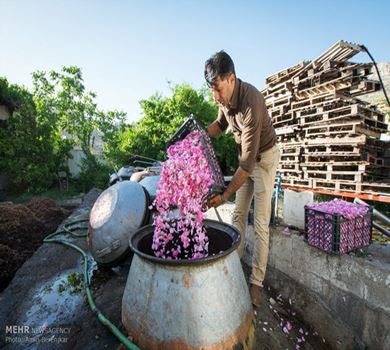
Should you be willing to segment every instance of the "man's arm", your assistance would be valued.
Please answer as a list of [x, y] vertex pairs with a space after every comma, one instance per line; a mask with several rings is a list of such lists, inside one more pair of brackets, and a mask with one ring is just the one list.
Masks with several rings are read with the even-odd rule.
[[228, 186], [228, 187], [223, 194], [212, 197], [207, 203], [209, 207], [217, 207], [225, 202], [244, 184], [247, 179], [249, 175], [249, 173], [240, 167], [238, 167], [233, 177]]
[[207, 129], [207, 132], [210, 137], [212, 137], [212, 138], [217, 136], [223, 132], [220, 128], [217, 121], [214, 121], [212, 124], [211, 123]]

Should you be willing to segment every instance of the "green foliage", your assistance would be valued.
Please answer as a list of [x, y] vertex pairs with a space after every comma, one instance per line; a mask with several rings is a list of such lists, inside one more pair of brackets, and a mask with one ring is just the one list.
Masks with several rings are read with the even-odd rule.
[[[169, 140], [190, 114], [194, 114], [203, 126], [208, 126], [215, 118], [217, 114], [217, 106], [211, 101], [209, 92], [205, 89], [197, 91], [186, 84], [183, 84], [172, 87], [172, 97], [166, 98], [156, 94], [147, 99], [140, 102], [143, 112], [143, 118], [137, 123], [122, 130], [118, 135], [118, 140], [116, 152], [111, 154], [111, 161], [119, 166], [124, 164], [129, 159], [131, 155], [140, 155], [160, 160], [166, 160], [166, 145]], [[233, 172], [237, 164], [237, 156], [235, 150], [234, 140], [231, 135], [224, 135], [215, 140], [214, 147], [222, 169], [225, 174]]]
[[10, 118], [4, 122], [0, 128], [0, 167], [1, 171], [7, 174], [10, 182], [10, 186], [14, 192], [26, 191], [31, 192], [39, 192], [47, 188], [52, 182], [55, 176], [54, 169], [56, 165], [56, 157], [53, 148], [53, 135], [48, 126], [46, 121], [38, 119], [33, 97], [25, 88], [14, 85], [9, 85], [6, 79], [0, 78], [0, 102], [8, 106], [11, 113]]
[[[83, 81], [81, 69], [77, 67], [63, 67], [61, 71], [39, 72], [33, 73], [34, 97], [41, 115], [47, 118], [52, 117], [52, 126], [58, 133], [66, 133], [66, 139], [60, 137], [57, 147], [59, 151], [65, 145], [80, 146], [85, 156], [82, 165], [82, 169], [79, 179], [79, 186], [84, 192], [95, 186], [105, 188], [108, 177], [107, 168], [97, 158], [93, 151], [94, 138], [93, 133], [98, 132], [106, 145], [104, 146], [107, 156], [113, 153], [118, 144], [119, 131], [124, 130], [126, 113], [117, 111], [104, 112], [99, 110], [95, 101], [96, 95], [92, 92], [86, 91]], [[106, 182], [103, 184], [103, 177]]]
[[76, 186], [79, 191], [84, 193], [88, 192], [91, 188], [96, 187], [102, 189], [107, 188], [109, 176], [112, 171], [111, 167], [98, 160], [94, 155], [90, 155], [83, 159], [81, 165], [81, 169]]
[[103, 165], [96, 159], [93, 150], [94, 132], [98, 132], [106, 143], [107, 150], [114, 150], [119, 142], [120, 131], [124, 130], [125, 124], [125, 113], [116, 111], [104, 112], [98, 109], [95, 100], [96, 94], [86, 91], [83, 81], [81, 69], [77, 67], [72, 66], [63, 68], [58, 72], [54, 71], [33, 73], [33, 93], [16, 85], [9, 85], [6, 79], [0, 77], [0, 104], [6, 105], [10, 111], [11, 117], [0, 125], [0, 165], [1, 173], [6, 173], [10, 179], [12, 192], [41, 192], [47, 190], [55, 182], [58, 171], [68, 172], [67, 161], [71, 156], [70, 151], [76, 146], [80, 146], [85, 155], [80, 187], [87, 189], [93, 186], [91, 181], [96, 180], [98, 185], [102, 184], [103, 172], [105, 181], [108, 177], [107, 167]]
[[63, 67], [60, 72], [53, 71], [47, 72], [37, 72], [33, 73], [34, 97], [39, 111], [41, 115], [52, 118], [52, 127], [66, 133], [73, 144], [79, 145], [86, 155], [90, 157], [93, 140], [93, 132], [96, 130], [102, 133], [102, 138], [106, 141], [114, 138], [117, 128], [123, 126], [125, 117], [125, 113], [116, 111], [104, 112], [98, 109], [95, 101], [96, 95], [92, 92], [86, 91], [83, 81], [81, 69], [72, 65], [71, 67]]

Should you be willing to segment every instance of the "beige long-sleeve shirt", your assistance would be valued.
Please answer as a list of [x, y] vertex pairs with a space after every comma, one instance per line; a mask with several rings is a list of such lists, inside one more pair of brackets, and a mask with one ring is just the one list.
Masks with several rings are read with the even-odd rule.
[[240, 159], [239, 166], [250, 174], [253, 170], [256, 162], [260, 161], [261, 153], [272, 147], [276, 142], [276, 134], [270, 117], [267, 111], [263, 95], [253, 86], [236, 78], [233, 94], [230, 102], [227, 107], [220, 107], [217, 120], [219, 128], [224, 132], [229, 126], [233, 133], [236, 142], [239, 147], [240, 153]]

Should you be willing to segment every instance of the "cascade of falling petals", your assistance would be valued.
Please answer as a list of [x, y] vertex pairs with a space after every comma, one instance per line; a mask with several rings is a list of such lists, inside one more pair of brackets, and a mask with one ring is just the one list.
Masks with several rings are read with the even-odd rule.
[[203, 222], [203, 212], [208, 209], [203, 200], [213, 183], [211, 170], [201, 142], [201, 134], [197, 131], [193, 131], [182, 140], [175, 143], [168, 148], [168, 160], [162, 164], [161, 175], [157, 188], [157, 194], [153, 205], [158, 212], [154, 217], [154, 231], [152, 248], [156, 256], [167, 259], [196, 259], [208, 256], [208, 239]]

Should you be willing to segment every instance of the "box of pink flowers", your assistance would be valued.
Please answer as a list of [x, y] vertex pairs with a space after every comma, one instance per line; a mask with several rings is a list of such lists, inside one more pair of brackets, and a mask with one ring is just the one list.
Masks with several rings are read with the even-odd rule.
[[326, 252], [336, 254], [344, 254], [363, 247], [370, 244], [372, 235], [372, 207], [365, 205], [352, 203], [341, 200], [335, 200], [327, 202], [317, 203], [305, 206], [305, 237], [308, 244], [316, 247]]

